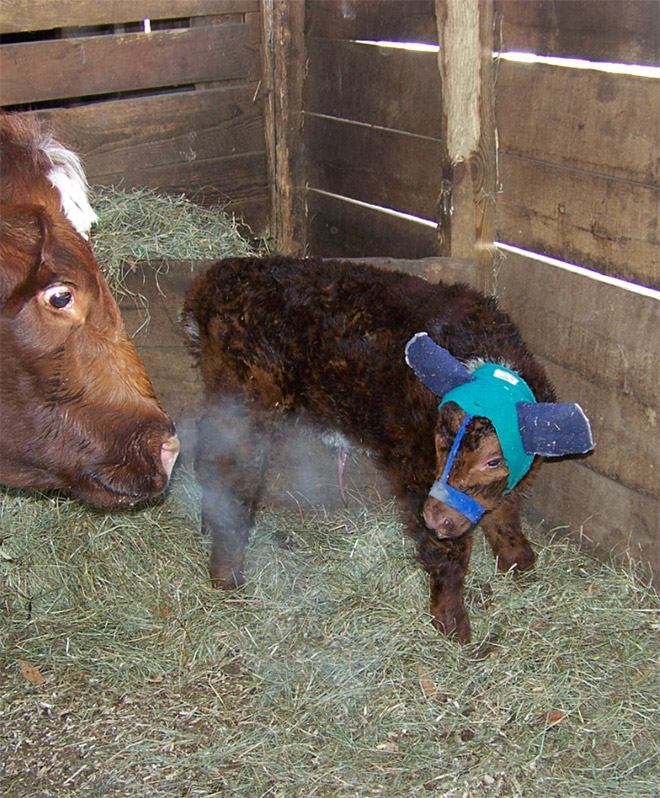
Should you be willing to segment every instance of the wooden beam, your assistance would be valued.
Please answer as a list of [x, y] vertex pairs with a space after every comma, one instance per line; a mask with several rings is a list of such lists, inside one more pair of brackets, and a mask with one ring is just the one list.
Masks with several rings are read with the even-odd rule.
[[496, 146], [493, 101], [492, 29], [493, 20], [492, 0], [436, 0], [436, 13], [440, 48], [438, 57], [443, 97], [443, 139], [445, 147], [443, 162], [443, 188], [439, 201], [439, 251], [442, 256], [475, 258], [485, 273], [492, 268], [494, 216], [496, 177]]
[[305, 67], [305, 43], [304, 32], [305, 0], [263, 0], [264, 46], [264, 77], [266, 96], [266, 133], [270, 183], [273, 233], [280, 252], [291, 255], [303, 255], [306, 245], [306, 217], [304, 205], [304, 167], [302, 143], [302, 98]]

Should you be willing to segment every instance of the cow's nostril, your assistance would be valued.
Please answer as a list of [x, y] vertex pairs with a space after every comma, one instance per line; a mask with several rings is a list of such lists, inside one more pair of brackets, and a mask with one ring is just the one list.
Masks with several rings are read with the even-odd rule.
[[180, 450], [180, 445], [178, 437], [175, 435], [169, 438], [162, 444], [160, 452], [162, 465], [169, 479]]

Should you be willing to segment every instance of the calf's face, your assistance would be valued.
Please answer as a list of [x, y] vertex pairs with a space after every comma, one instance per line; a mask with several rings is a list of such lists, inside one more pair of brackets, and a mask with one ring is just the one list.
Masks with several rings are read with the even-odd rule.
[[87, 242], [68, 224], [53, 220], [42, 207], [3, 207], [0, 235], [0, 483], [14, 487], [61, 488], [98, 507], [126, 506], [159, 494], [166, 486], [180, 448], [172, 423], [160, 407], [133, 344], [124, 329], [119, 311]]
[[[450, 486], [475, 500], [487, 511], [495, 509], [500, 503], [506, 487], [509, 474], [496, 432], [488, 418], [476, 417], [470, 421], [458, 450], [447, 479]], [[465, 534], [473, 524], [466, 516], [430, 495], [423, 505], [423, 517], [426, 524], [439, 538], [455, 538]], [[440, 407], [435, 430], [436, 468], [435, 478], [439, 480], [444, 471], [452, 445], [466, 414], [452, 401]]]

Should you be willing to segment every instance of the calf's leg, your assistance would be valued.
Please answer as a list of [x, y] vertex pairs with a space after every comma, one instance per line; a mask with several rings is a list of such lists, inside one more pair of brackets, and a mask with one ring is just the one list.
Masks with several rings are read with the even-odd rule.
[[226, 401], [208, 409], [198, 424], [198, 439], [195, 464], [197, 478], [203, 490], [202, 509], [202, 532], [210, 536], [212, 544], [209, 570], [213, 587], [230, 590], [244, 583], [244, 552], [259, 504], [263, 488], [265, 467], [272, 439], [272, 430], [264, 417], [248, 412], [240, 402]]
[[468, 534], [452, 539], [439, 539], [423, 525], [420, 507], [418, 520], [408, 526], [409, 532], [417, 540], [418, 558], [422, 566], [429, 574], [430, 600], [430, 610], [433, 624], [439, 631], [455, 637], [462, 642], [470, 642], [470, 624], [463, 597], [464, 582], [469, 563], [472, 546], [472, 536]]
[[430, 599], [430, 610], [433, 625], [441, 632], [455, 637], [462, 642], [470, 642], [470, 624], [463, 597], [464, 580], [468, 568], [472, 546], [472, 539], [470, 533], [457, 538], [447, 538], [439, 539], [436, 534], [426, 527], [422, 513], [426, 495], [425, 491], [414, 492], [409, 490], [399, 482], [395, 474], [391, 474], [391, 479], [393, 487], [399, 499], [406, 531], [416, 541], [419, 562], [429, 575]]
[[469, 642], [471, 633], [469, 618], [464, 604], [463, 593], [464, 581], [468, 566], [472, 547], [472, 536], [468, 534], [457, 539], [436, 541], [429, 547], [432, 551], [432, 567], [429, 571], [430, 599], [430, 609], [434, 626], [443, 633], [454, 636], [461, 642]]
[[513, 494], [496, 509], [484, 515], [481, 525], [495, 557], [496, 557], [499, 571], [506, 572], [515, 567], [516, 571], [523, 571], [531, 569], [534, 565], [535, 557], [532, 547], [522, 531], [519, 514], [519, 497]]

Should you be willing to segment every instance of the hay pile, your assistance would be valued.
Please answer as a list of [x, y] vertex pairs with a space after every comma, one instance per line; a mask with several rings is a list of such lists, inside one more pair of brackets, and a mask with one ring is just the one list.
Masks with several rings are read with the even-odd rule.
[[179, 471], [169, 497], [145, 511], [100, 515], [60, 496], [5, 493], [0, 509], [2, 531], [0, 793], [9, 796], [220, 796], [286, 798], [377, 796], [526, 796], [658, 796], [660, 611], [659, 596], [638, 585], [631, 573], [595, 562], [563, 541], [533, 539], [539, 556], [537, 572], [518, 583], [497, 573], [480, 535], [466, 589], [475, 642], [465, 647], [442, 638], [428, 625], [426, 579], [415, 563], [393, 506], [366, 506], [353, 499], [351, 509], [328, 514], [312, 508], [262, 511], [249, 551], [249, 583], [231, 596], [211, 590], [206, 576], [207, 553], [199, 534], [197, 487], [190, 476]]
[[92, 189], [90, 200], [100, 220], [91, 232], [95, 254], [113, 290], [120, 293], [125, 272], [140, 263], [216, 259], [229, 256], [252, 255], [265, 250], [266, 241], [262, 239], [245, 239], [245, 226], [219, 208], [203, 208], [183, 196], [168, 195], [145, 188], [135, 188], [129, 191], [97, 186]]

